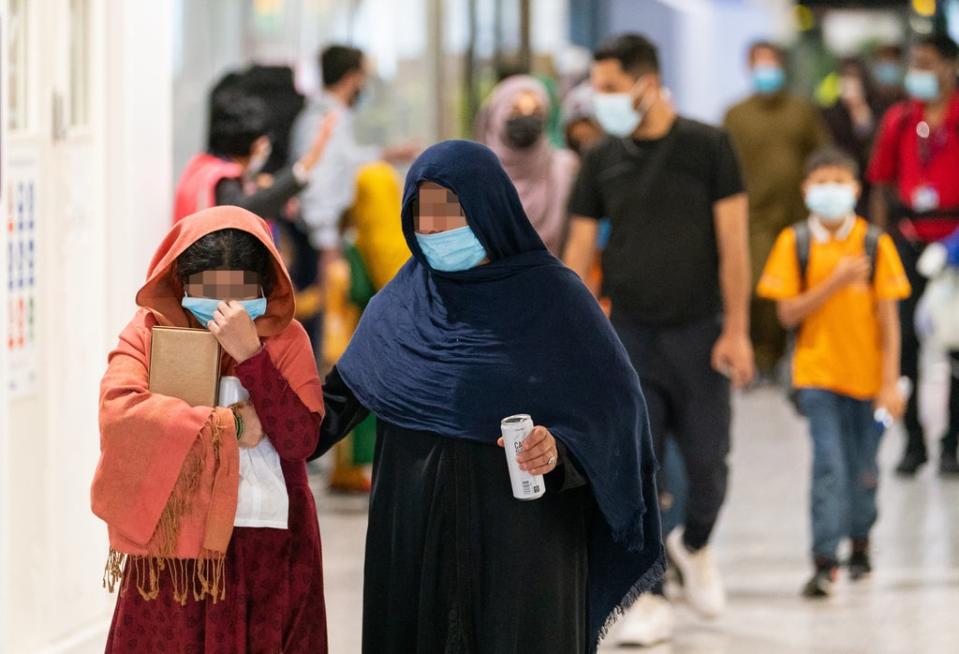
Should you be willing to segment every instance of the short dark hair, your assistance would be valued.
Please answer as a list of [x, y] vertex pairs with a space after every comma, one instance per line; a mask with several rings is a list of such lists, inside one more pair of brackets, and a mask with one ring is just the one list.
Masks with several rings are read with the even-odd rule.
[[900, 45], [893, 43], [887, 43], [877, 47], [873, 54], [873, 58], [878, 58], [885, 57], [889, 58], [902, 59], [904, 53], [902, 48]]
[[805, 174], [807, 177], [815, 171], [822, 168], [829, 167], [839, 167], [844, 168], [850, 171], [854, 177], [858, 177], [860, 172], [858, 163], [851, 155], [841, 148], [834, 146], [825, 146], [813, 152], [807, 159], [805, 163]]
[[657, 47], [648, 39], [640, 34], [632, 33], [627, 33], [614, 36], [602, 42], [595, 51], [593, 57], [594, 61], [600, 61], [612, 59], [619, 61], [624, 71], [633, 74], [640, 75], [648, 73], [660, 73], [660, 67]]
[[786, 62], [786, 52], [781, 46], [769, 40], [762, 39], [751, 42], [747, 52], [748, 61], [751, 63], [759, 50], [771, 50], [784, 65]]
[[853, 56], [839, 58], [836, 68], [840, 73], [848, 69], [853, 69], [864, 78], [866, 77], [866, 68], [865, 64], [861, 58]]
[[927, 47], [935, 50], [942, 59], [949, 61], [955, 61], [959, 56], [959, 46], [947, 34], [941, 33], [936, 33], [917, 39], [913, 44], [914, 47]]
[[254, 142], [259, 138], [268, 134], [270, 127], [269, 116], [266, 104], [260, 99], [233, 88], [225, 88], [212, 94], [209, 118], [208, 141], [208, 151], [215, 155], [231, 157], [236, 156], [240, 157], [249, 156]]
[[363, 70], [363, 51], [353, 47], [340, 45], [330, 45], [320, 53], [320, 65], [323, 83], [326, 88], [337, 83], [350, 72]]
[[176, 260], [174, 269], [176, 277], [184, 287], [192, 275], [212, 270], [241, 270], [256, 273], [266, 296], [271, 293], [275, 284], [275, 274], [272, 257], [260, 240], [248, 232], [233, 228], [228, 228], [215, 231], [205, 235], [189, 246]]

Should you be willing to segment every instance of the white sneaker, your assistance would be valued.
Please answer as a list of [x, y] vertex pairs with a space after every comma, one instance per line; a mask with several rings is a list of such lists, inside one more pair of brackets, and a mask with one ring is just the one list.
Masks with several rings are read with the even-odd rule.
[[672, 639], [675, 621], [673, 608], [670, 602], [663, 596], [651, 593], [647, 593], [640, 596], [624, 617], [622, 626], [618, 633], [619, 646], [634, 646], [647, 647]]
[[719, 572], [714, 561], [711, 549], [708, 545], [694, 552], [689, 551], [683, 541], [683, 528], [676, 528], [668, 535], [666, 544], [669, 555], [682, 576], [685, 593], [690, 605], [703, 616], [709, 618], [719, 617], [725, 611], [726, 601], [726, 592]]

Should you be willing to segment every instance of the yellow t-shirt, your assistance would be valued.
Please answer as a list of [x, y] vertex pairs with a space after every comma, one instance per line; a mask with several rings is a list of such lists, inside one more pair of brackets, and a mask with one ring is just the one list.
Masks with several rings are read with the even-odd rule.
[[[877, 313], [877, 301], [907, 298], [911, 291], [904, 269], [890, 237], [884, 234], [879, 240], [872, 286], [865, 284], [848, 285], [833, 294], [818, 309], [803, 320], [799, 330], [793, 364], [793, 385], [799, 388], [819, 388], [860, 399], [871, 399], [877, 395], [881, 384], [882, 360], [881, 328]], [[824, 282], [844, 256], [865, 255], [865, 238], [868, 226], [864, 220], [857, 218], [848, 234], [823, 238], [811, 237], [805, 286], [800, 279], [794, 231], [791, 227], [781, 232], [767, 262], [757, 289], [758, 296], [773, 300], [790, 299]]]

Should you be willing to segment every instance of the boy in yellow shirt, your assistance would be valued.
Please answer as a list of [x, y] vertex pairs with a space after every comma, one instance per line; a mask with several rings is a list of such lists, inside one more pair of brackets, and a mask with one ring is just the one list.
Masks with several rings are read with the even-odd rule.
[[874, 419], [874, 411], [883, 407], [895, 418], [901, 417], [905, 401], [898, 388], [900, 347], [898, 301], [910, 295], [910, 286], [891, 238], [855, 215], [854, 210], [860, 191], [856, 162], [840, 150], [831, 147], [814, 153], [807, 163], [803, 190], [810, 218], [781, 232], [763, 271], [756, 293], [777, 303], [778, 320], [788, 329], [798, 329], [793, 365], [793, 382], [801, 411], [808, 420], [813, 443], [811, 510], [815, 572], [803, 590], [804, 597], [830, 596], [838, 567], [837, 552], [841, 539], [850, 537], [853, 545], [848, 571], [854, 581], [870, 573], [869, 533], [877, 517], [876, 492], [878, 476], [877, 451], [884, 428]]

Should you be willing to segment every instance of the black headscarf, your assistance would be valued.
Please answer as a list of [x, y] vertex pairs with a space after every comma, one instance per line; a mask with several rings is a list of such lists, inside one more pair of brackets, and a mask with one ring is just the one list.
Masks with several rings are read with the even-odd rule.
[[[637, 376], [618, 337], [579, 278], [548, 252], [525, 215], [516, 190], [491, 149], [469, 141], [445, 141], [428, 148], [414, 163], [407, 176], [402, 209], [402, 227], [413, 256], [390, 283], [372, 299], [337, 369], [357, 398], [381, 420], [403, 428], [493, 444], [499, 435], [501, 418], [526, 412], [564, 444], [587, 479], [599, 509], [591, 527], [589, 559], [589, 627], [594, 645], [615, 617], [662, 576], [663, 551], [654, 475], [656, 470], [644, 400]], [[421, 182], [433, 181], [457, 193], [469, 226], [486, 249], [491, 262], [459, 273], [431, 270], [415, 239], [413, 207]]]

